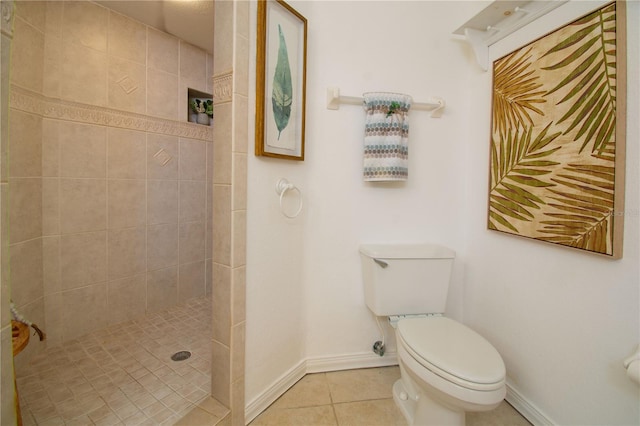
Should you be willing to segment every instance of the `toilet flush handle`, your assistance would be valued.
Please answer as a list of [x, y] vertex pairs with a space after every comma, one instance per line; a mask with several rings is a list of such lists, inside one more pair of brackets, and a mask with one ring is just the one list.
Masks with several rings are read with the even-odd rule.
[[387, 268], [388, 267], [388, 263], [384, 261], [379, 259], [373, 258], [374, 262], [383, 268]]

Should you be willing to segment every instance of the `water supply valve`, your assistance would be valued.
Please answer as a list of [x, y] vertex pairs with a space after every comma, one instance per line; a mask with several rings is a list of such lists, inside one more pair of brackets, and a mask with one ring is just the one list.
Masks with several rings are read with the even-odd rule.
[[373, 349], [374, 353], [375, 353], [382, 357], [384, 355], [385, 351], [385, 346], [383, 342], [381, 341], [376, 341], [373, 346]]

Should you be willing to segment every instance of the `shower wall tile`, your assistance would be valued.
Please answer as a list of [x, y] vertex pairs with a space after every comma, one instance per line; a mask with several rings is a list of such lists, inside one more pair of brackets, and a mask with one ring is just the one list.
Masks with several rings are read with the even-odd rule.
[[213, 258], [215, 262], [229, 266], [231, 265], [231, 240], [232, 236], [231, 231], [231, 187], [226, 185], [214, 185], [213, 190]]
[[180, 223], [192, 221], [204, 221], [205, 217], [206, 199], [206, 183], [203, 181], [180, 181], [179, 219]]
[[206, 227], [205, 250], [205, 258], [210, 260], [213, 256], [213, 219], [212, 221], [213, 213], [213, 203], [212, 199], [213, 193], [212, 191], [213, 185], [207, 183], [207, 195], [208, 199], [207, 204], [207, 210], [205, 226]]
[[107, 289], [107, 298], [108, 302], [107, 309], [108, 314], [107, 323], [113, 324], [137, 318], [145, 314], [146, 306], [146, 274], [141, 274], [134, 276], [108, 282]]
[[43, 266], [42, 238], [38, 238], [27, 241], [10, 245], [11, 283], [11, 297], [15, 304], [19, 308], [32, 302], [43, 295]]
[[[214, 152], [213, 179], [213, 184], [231, 184], [232, 174], [232, 163], [231, 159], [232, 145], [232, 133], [230, 125], [221, 125], [219, 126], [214, 126], [213, 137]], [[214, 106], [214, 115], [220, 123], [231, 123], [232, 117], [232, 104], [227, 103]]]
[[231, 268], [217, 263], [213, 263], [212, 304], [213, 302], [212, 311], [213, 315], [212, 338], [217, 341], [229, 347], [231, 337], [230, 333], [231, 329], [231, 312], [232, 296], [229, 285], [231, 281]]
[[178, 120], [178, 107], [180, 98], [178, 88], [178, 75], [169, 73], [160, 70], [148, 69], [147, 71], [147, 114], [153, 116], [174, 120]]
[[[17, 298], [30, 299], [25, 313], [46, 325], [50, 344], [59, 344], [104, 326], [156, 310], [167, 308], [187, 299], [211, 293], [213, 285], [213, 202], [214, 150], [212, 142], [120, 128], [47, 118], [14, 110], [11, 126], [0, 126], [12, 130], [11, 140], [21, 144], [12, 146], [11, 231], [15, 280], [28, 283], [17, 290]], [[13, 65], [24, 68], [16, 83], [50, 98], [138, 113], [164, 119], [187, 121], [187, 88], [212, 92], [213, 56], [191, 45], [90, 2], [46, 2], [25, 2], [18, 16], [18, 44], [28, 45]], [[17, 76], [14, 67], [2, 76]], [[0, 151], [3, 161], [8, 156], [6, 147]], [[8, 178], [8, 167], [2, 167], [1, 173]], [[34, 258], [39, 268], [32, 268]]]
[[141, 114], [146, 113], [146, 67], [138, 63], [113, 56], [109, 56], [108, 107]]
[[43, 94], [52, 97], [60, 97], [61, 60], [63, 51], [62, 48], [62, 30], [63, 8], [62, 2], [54, 2], [46, 1], [42, 7], [45, 14], [45, 27], [44, 31], [45, 35], [44, 48], [44, 70], [46, 70], [43, 74]]
[[71, 42], [64, 38], [62, 60], [60, 72], [60, 96], [64, 99], [99, 106], [107, 106], [107, 81], [108, 59], [107, 54], [103, 51], [98, 51], [84, 45]]
[[179, 266], [178, 283], [178, 302], [183, 302], [191, 298], [203, 296], [205, 293], [205, 272], [204, 261], [187, 264], [183, 264]]
[[57, 235], [60, 233], [60, 215], [59, 192], [59, 178], [42, 178], [42, 236]]
[[233, 152], [242, 153], [247, 153], [249, 144], [248, 129], [249, 129], [248, 122], [248, 97], [244, 95], [233, 94], [233, 110], [235, 123], [233, 132]]
[[179, 71], [179, 39], [168, 34], [147, 26], [148, 45], [147, 43], [147, 63], [149, 68], [160, 70], [177, 75]]
[[232, 291], [232, 324], [235, 325], [245, 321], [246, 315], [246, 266], [235, 268], [232, 271], [233, 276], [232, 283], [233, 290]]
[[246, 210], [232, 211], [232, 243], [233, 249], [231, 266], [236, 267], [241, 266], [246, 264]]
[[42, 91], [43, 72], [44, 62], [44, 34], [33, 27], [19, 17], [15, 17], [14, 22], [14, 36], [11, 48], [12, 52], [11, 59], [11, 79], [12, 83], [39, 93]]
[[0, 329], [0, 369], [4, 372], [0, 376], [0, 424], [7, 425], [13, 425], [17, 424], [16, 413], [14, 402], [14, 395], [15, 389], [13, 372], [14, 368], [13, 361], [14, 359], [12, 351], [12, 332], [10, 324]]
[[44, 1], [45, 15], [45, 32], [47, 35], [52, 34], [59, 35], [62, 31], [63, 16], [64, 8], [64, 2], [58, 2]]
[[47, 344], [49, 347], [58, 345], [63, 343], [64, 324], [63, 321], [63, 293], [59, 292], [49, 294], [45, 294], [44, 299], [45, 320], [47, 337]]
[[201, 49], [181, 40], [180, 43], [180, 77], [183, 79], [198, 81], [202, 84], [206, 79], [206, 53]]
[[[0, 101], [3, 102], [2, 105], [9, 105], [9, 77], [10, 69], [9, 65], [10, 59], [10, 39], [4, 34], [0, 33]], [[8, 178], [8, 140], [9, 108], [0, 108], [0, 183], [6, 183]]]
[[49, 177], [55, 177], [59, 176], [59, 131], [60, 123], [58, 120], [46, 119], [42, 119], [42, 176]]
[[245, 383], [244, 374], [235, 379], [231, 384], [231, 407], [233, 407], [230, 414], [231, 416], [231, 420], [230, 425], [237, 426], [245, 425], [245, 417], [244, 413], [245, 399]]
[[178, 181], [174, 180], [148, 180], [147, 185], [148, 204], [147, 211], [147, 224], [152, 225], [166, 223], [178, 223]]
[[107, 134], [108, 142], [107, 162], [108, 166], [107, 176], [110, 178], [129, 179], [146, 179], [146, 133], [136, 131], [113, 128], [108, 128]]
[[225, 406], [229, 407], [231, 402], [230, 393], [230, 369], [231, 365], [230, 360], [230, 351], [229, 347], [213, 339], [212, 344], [211, 380], [212, 388], [212, 396]]
[[237, 35], [240, 35], [245, 37], [249, 37], [250, 29], [250, 23], [249, 2], [239, 2], [235, 4], [236, 8], [235, 25], [235, 30]]
[[[236, 2], [217, 2], [216, 5], [214, 28], [215, 27], [216, 34], [234, 34], [234, 28], [233, 9]], [[214, 74], [219, 74], [233, 69], [233, 43], [220, 41], [215, 43], [214, 48]]]
[[146, 50], [147, 36], [146, 25], [113, 11], [109, 11], [108, 38], [108, 54], [136, 62], [144, 65], [146, 62]]
[[59, 166], [60, 176], [64, 177], [85, 178], [106, 178], [106, 149], [107, 133], [105, 127], [69, 122], [61, 122], [59, 126]]
[[181, 138], [179, 143], [180, 149], [180, 162], [179, 171], [181, 180], [206, 180], [206, 148], [207, 142], [198, 140]]
[[178, 179], [178, 141], [178, 137], [154, 134], [149, 133], [147, 136], [147, 174], [148, 179]]
[[178, 264], [179, 249], [178, 226], [175, 224], [161, 224], [147, 227], [147, 270], [151, 271]]
[[210, 296], [212, 295], [213, 283], [213, 263], [211, 259], [207, 258], [205, 261], [205, 295]]
[[143, 180], [130, 180], [108, 179], [108, 229], [114, 229], [143, 226], [146, 225], [146, 182]]
[[146, 232], [145, 228], [127, 228], [129, 229], [111, 230], [108, 233], [108, 276], [109, 280], [131, 276], [146, 272]]
[[[107, 283], [102, 283], [62, 292], [62, 307], [63, 337], [65, 341], [77, 338], [94, 330], [102, 328], [108, 325], [107, 318]], [[91, 309], [82, 309], [78, 307], [91, 306]]]
[[45, 28], [46, 10], [46, 1], [16, 1], [14, 4], [14, 9], [15, 15], [20, 17], [38, 30], [44, 32]]
[[233, 153], [233, 187], [232, 210], [246, 210], [247, 180], [247, 155], [243, 153]]
[[40, 237], [42, 234], [42, 180], [38, 178], [10, 178], [9, 181], [10, 186], [8, 211], [9, 209], [10, 239], [11, 244]]
[[172, 267], [151, 271], [147, 275], [147, 309], [150, 311], [158, 311], [175, 305], [178, 297], [178, 266], [172, 266]]
[[101, 282], [106, 281], [107, 277], [107, 253], [106, 249], [107, 245], [107, 235], [105, 231], [93, 232], [60, 236], [60, 257], [59, 261], [60, 275], [60, 282], [62, 290], [67, 290]]
[[214, 145], [213, 142], [207, 142], [206, 145], [206, 180], [208, 184], [213, 184], [213, 166], [214, 154], [213, 149]]
[[204, 222], [188, 222], [180, 224], [179, 231], [179, 248], [180, 246], [179, 261], [180, 264], [191, 263], [204, 260], [205, 256], [205, 226]]
[[249, 53], [249, 42], [248, 37], [236, 34], [235, 37], [235, 45], [234, 59], [235, 59], [233, 71], [233, 80], [234, 94], [238, 94], [248, 96], [249, 92], [248, 88], [249, 78], [248, 79], [249, 71], [249, 59], [251, 56]]
[[60, 59], [63, 55], [62, 42], [61, 36], [47, 36], [45, 39], [43, 68], [46, 70], [43, 74], [42, 87], [42, 91], [43, 95], [54, 98], [61, 98], [61, 82], [62, 64]]
[[213, 78], [212, 78], [214, 74], [213, 67], [213, 55], [208, 53], [206, 55], [207, 67], [206, 74], [207, 92], [208, 93], [213, 93]]
[[106, 210], [107, 204], [106, 183], [106, 179], [60, 179], [60, 232], [65, 234], [101, 230], [106, 229]]
[[10, 177], [38, 177], [42, 175], [42, 118], [39, 116], [22, 112], [18, 110], [12, 109], [9, 115], [9, 153], [11, 160], [9, 174]]
[[233, 340], [231, 358], [231, 381], [234, 382], [244, 376], [245, 346], [245, 321], [237, 324], [232, 327], [232, 338]]
[[[45, 297], [52, 294], [58, 293], [62, 290], [60, 278], [61, 278], [60, 259], [60, 241], [61, 237], [57, 236], [50, 237], [42, 237], [42, 249], [43, 265], [42, 269], [43, 281], [43, 289]], [[104, 262], [106, 265], [106, 258]]]
[[64, 38], [73, 42], [101, 52], [107, 52], [108, 9], [91, 2], [63, 2], [64, 8], [62, 26]]

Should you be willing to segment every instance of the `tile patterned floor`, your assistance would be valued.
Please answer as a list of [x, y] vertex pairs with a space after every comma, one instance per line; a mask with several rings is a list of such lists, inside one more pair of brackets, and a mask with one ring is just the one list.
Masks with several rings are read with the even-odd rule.
[[[214, 425], [229, 412], [209, 396], [211, 340], [211, 300], [206, 298], [192, 300], [183, 305], [139, 319], [107, 328], [61, 346], [49, 349], [32, 361], [29, 374], [18, 379], [24, 426], [45, 425]], [[379, 426], [407, 425], [392, 399], [391, 388], [399, 376], [399, 367], [385, 367], [312, 374], [307, 375], [251, 422], [252, 426], [314, 426], [323, 425]], [[467, 426], [528, 426], [528, 422], [505, 402], [492, 412], [467, 414]], [[187, 361], [175, 362], [170, 360], [170, 356], [179, 350], [188, 350], [193, 354]]]
[[[213, 423], [226, 415], [227, 410], [209, 397], [210, 389], [211, 327], [211, 298], [191, 299], [182, 305], [132, 321], [115, 325], [57, 347], [49, 348], [31, 362], [29, 374], [17, 379], [24, 425], [172, 425], [192, 411], [203, 411]], [[169, 358], [178, 350], [189, 350], [192, 354], [189, 359], [177, 363]]]
[[[354, 426], [386, 426], [407, 425], [406, 421], [394, 402], [391, 393], [391, 387], [400, 374], [398, 367], [385, 367], [312, 374], [306, 375], [287, 392], [250, 423], [251, 426], [333, 426], [347, 425]], [[467, 414], [467, 426], [530, 426], [529, 422], [507, 403], [503, 402], [497, 409], [489, 412]]]

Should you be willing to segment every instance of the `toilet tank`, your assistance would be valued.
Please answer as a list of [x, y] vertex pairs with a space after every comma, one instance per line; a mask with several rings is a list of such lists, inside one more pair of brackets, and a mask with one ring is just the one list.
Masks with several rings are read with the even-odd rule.
[[443, 313], [445, 309], [450, 278], [455, 252], [445, 247], [431, 244], [372, 244], [360, 246], [360, 252], [366, 304], [375, 315], [384, 316], [410, 314]]

